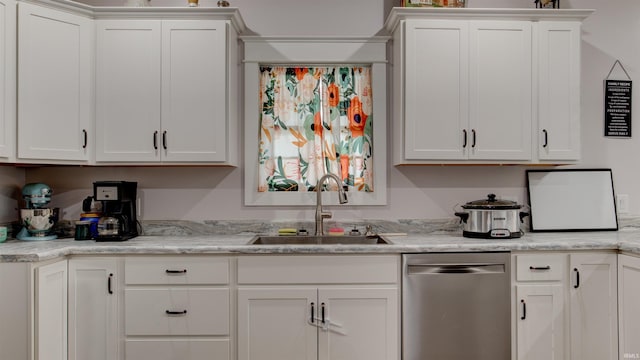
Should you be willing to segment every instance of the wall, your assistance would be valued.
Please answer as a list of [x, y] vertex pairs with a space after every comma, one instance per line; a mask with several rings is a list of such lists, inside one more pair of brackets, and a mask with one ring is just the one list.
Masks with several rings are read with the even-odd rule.
[[[134, 180], [140, 183], [143, 205], [143, 218], [148, 220], [175, 219], [195, 220], [218, 219], [224, 220], [245, 219], [313, 219], [313, 209], [243, 207], [242, 202], [242, 170], [225, 168], [122, 168], [49, 167], [27, 170], [27, 181], [45, 181], [55, 189], [54, 205], [63, 207], [67, 218], [77, 217], [80, 211], [80, 201], [91, 192], [91, 182], [98, 180]], [[562, 8], [589, 8], [597, 10], [583, 25], [582, 112], [583, 126], [582, 130], [583, 160], [580, 167], [605, 167], [613, 169], [616, 193], [629, 195], [631, 213], [640, 214], [640, 187], [636, 186], [639, 172], [636, 168], [639, 164], [634, 155], [640, 153], [638, 139], [608, 139], [603, 137], [603, 81], [616, 58], [622, 62], [632, 78], [636, 78], [640, 69], [640, 52], [636, 38], [640, 31], [640, 2], [627, 0], [561, 0]], [[389, 167], [389, 198], [387, 207], [332, 207], [335, 219], [431, 219], [452, 217], [455, 205], [484, 197], [491, 192], [526, 202], [525, 167], [516, 166], [502, 167]], [[309, 0], [231, 0], [231, 5], [239, 8], [251, 31], [260, 35], [375, 35], [381, 30], [386, 14], [395, 2], [386, 0], [315, 1]], [[469, 7], [504, 7], [533, 8], [533, 0], [469, 0]], [[187, 0], [151, 0], [152, 6], [182, 6]], [[122, 4], [113, 0], [90, 0], [94, 4]], [[214, 0], [201, 0], [202, 6], [215, 6]], [[640, 104], [636, 90], [633, 102]]]
[[25, 182], [25, 170], [21, 168], [16, 168], [12, 166], [0, 166], [0, 224], [16, 221], [19, 217], [17, 209], [19, 206], [19, 199], [21, 199], [21, 188]]

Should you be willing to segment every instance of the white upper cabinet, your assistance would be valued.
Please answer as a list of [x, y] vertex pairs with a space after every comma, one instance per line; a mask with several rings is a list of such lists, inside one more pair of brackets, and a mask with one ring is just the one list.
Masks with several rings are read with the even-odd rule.
[[580, 21], [590, 14], [590, 9], [565, 12], [542, 12], [534, 10], [393, 8], [385, 26], [393, 34], [393, 140], [394, 164], [467, 163], [526, 163], [570, 161], [579, 159], [579, 69]]
[[470, 21], [469, 88], [469, 115], [470, 141], [467, 145], [470, 159], [479, 160], [531, 160], [531, 123], [532, 119], [531, 106], [532, 67], [531, 50], [531, 25], [528, 21]]
[[130, 20], [98, 20], [96, 25], [97, 39], [96, 100], [96, 161], [155, 161], [160, 159], [160, 87], [161, 23], [157, 20], [136, 21]]
[[237, 114], [237, 32], [229, 21], [208, 19], [166, 20], [167, 19], [97, 19], [96, 124], [96, 162], [186, 162], [235, 164], [237, 155], [230, 147], [235, 145]]
[[529, 160], [531, 155], [531, 27], [529, 23], [503, 21], [427, 20], [407, 20], [405, 31], [405, 82], [404, 103], [405, 107], [404, 152], [407, 160], [435, 159], [442, 160]]
[[[407, 160], [434, 159], [461, 160], [467, 157], [469, 118], [469, 96], [467, 91], [469, 84], [469, 45], [468, 21], [428, 20], [407, 20], [404, 29], [406, 35], [404, 43], [405, 55], [405, 85], [400, 92], [394, 90], [394, 113], [401, 116], [402, 106], [400, 102], [404, 100], [404, 118], [413, 120], [404, 122], [404, 131], [400, 135], [404, 135], [404, 155]], [[398, 72], [404, 64], [394, 64], [394, 85], [398, 84], [398, 77], [404, 76]], [[393, 39], [396, 45], [401, 39]], [[403, 98], [397, 94], [404, 94]]]
[[16, 121], [16, 59], [15, 55], [16, 43], [16, 2], [13, 0], [0, 0], [0, 162], [7, 161], [13, 161], [15, 157]]
[[89, 143], [89, 138], [92, 131], [93, 115], [92, 65], [93, 57], [93, 21], [84, 15], [21, 2], [18, 7], [18, 158], [40, 160], [71, 160], [84, 162], [89, 160], [89, 152], [92, 147]]
[[580, 160], [580, 24], [576, 22], [562, 22], [540, 21], [538, 25], [539, 50], [538, 59], [539, 63], [538, 112], [538, 135], [539, 139], [537, 148], [539, 160]]
[[230, 94], [227, 89], [227, 84], [226, 23], [221, 21], [175, 21], [162, 22], [162, 115], [161, 120], [163, 140], [163, 161], [223, 161], [227, 160], [228, 151], [227, 147], [236, 142], [230, 140], [231, 144], [227, 144], [228, 122], [227, 97], [236, 98], [235, 94]]

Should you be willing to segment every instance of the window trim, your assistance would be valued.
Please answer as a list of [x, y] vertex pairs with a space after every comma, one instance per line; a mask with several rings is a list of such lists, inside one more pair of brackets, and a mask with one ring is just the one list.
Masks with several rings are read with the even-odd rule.
[[[371, 64], [372, 79], [374, 126], [373, 138], [374, 150], [374, 192], [353, 191], [348, 193], [349, 201], [348, 205], [387, 205], [387, 126], [387, 57], [386, 45], [389, 38], [381, 36], [352, 38], [342, 37], [270, 37], [246, 36], [240, 38], [244, 43], [244, 199], [245, 206], [310, 206], [316, 204], [316, 192], [258, 192], [258, 172], [259, 106], [258, 90], [259, 86], [259, 68], [261, 64], [278, 65], [302, 65]], [[338, 204], [337, 194], [333, 192], [323, 192], [322, 196], [323, 204], [329, 205]]]

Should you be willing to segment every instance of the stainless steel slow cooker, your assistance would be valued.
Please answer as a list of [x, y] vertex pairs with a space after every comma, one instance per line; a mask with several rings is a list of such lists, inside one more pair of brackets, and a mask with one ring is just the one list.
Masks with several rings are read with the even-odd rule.
[[523, 233], [520, 227], [524, 217], [529, 216], [529, 212], [521, 211], [522, 206], [513, 201], [496, 199], [496, 194], [489, 194], [486, 199], [478, 200], [469, 202], [461, 206], [465, 211], [455, 213], [461, 220], [463, 224], [463, 236], [473, 238], [517, 238], [521, 237]]

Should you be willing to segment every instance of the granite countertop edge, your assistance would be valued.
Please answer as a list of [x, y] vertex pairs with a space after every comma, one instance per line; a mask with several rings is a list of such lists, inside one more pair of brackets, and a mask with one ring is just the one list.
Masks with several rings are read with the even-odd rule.
[[482, 252], [505, 251], [580, 251], [585, 250], [618, 251], [640, 256], [640, 231], [596, 232], [560, 233], [526, 233], [523, 237], [514, 239], [473, 239], [461, 237], [459, 233], [411, 234], [400, 236], [387, 236], [392, 244], [382, 245], [248, 245], [255, 234], [237, 235], [165, 236], [142, 236], [123, 242], [115, 242], [77, 241], [73, 239], [60, 239], [48, 241], [29, 241], [11, 240], [0, 244], [0, 262], [39, 262], [68, 256], [157, 255], [203, 254], [337, 254], [392, 254], [430, 252]]

